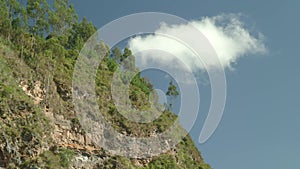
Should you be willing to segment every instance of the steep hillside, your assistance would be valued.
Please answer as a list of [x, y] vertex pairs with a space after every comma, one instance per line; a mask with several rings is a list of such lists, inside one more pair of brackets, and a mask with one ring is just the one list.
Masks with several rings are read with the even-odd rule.
[[[1, 12], [0, 29], [0, 70], [1, 74], [0, 81], [0, 168], [95, 168], [189, 168], [210, 169], [209, 165], [205, 164], [200, 154], [189, 136], [184, 137], [180, 143], [165, 153], [158, 156], [141, 159], [127, 158], [113, 155], [97, 145], [88, 137], [84, 128], [80, 125], [80, 121], [77, 117], [72, 100], [72, 81], [74, 65], [80, 50], [85, 42], [96, 30], [94, 26], [85, 19], [79, 22], [72, 6], [67, 1], [57, 0], [54, 7], [50, 8], [46, 1], [40, 0], [39, 5], [29, 0], [26, 4], [21, 4], [17, 1], [0, 1]], [[160, 133], [164, 131], [177, 120], [177, 116], [169, 111], [164, 111], [158, 119], [150, 123], [144, 124], [135, 123], [124, 118], [116, 109], [111, 97], [110, 89], [112, 76], [117, 67], [120, 66], [120, 59], [129, 57], [133, 58], [131, 66], [135, 69], [134, 58], [129, 49], [111, 53], [102, 41], [99, 45], [106, 54], [105, 59], [99, 66], [96, 78], [96, 90], [99, 107], [105, 117], [119, 133], [130, 136], [146, 137]], [[148, 109], [150, 105], [148, 97], [153, 90], [151, 83], [138, 74], [130, 83], [130, 99], [134, 107], [141, 110]], [[119, 80], [126, 80], [127, 75], [125, 73]], [[63, 21], [58, 18], [62, 16], [66, 17]], [[154, 95], [154, 101], [158, 97]]]

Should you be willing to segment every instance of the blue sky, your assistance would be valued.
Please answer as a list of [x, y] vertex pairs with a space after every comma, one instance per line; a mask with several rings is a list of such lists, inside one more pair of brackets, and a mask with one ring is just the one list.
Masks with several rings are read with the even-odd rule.
[[[256, 0], [248, 1], [242, 0], [238, 1], [230, 0], [226, 1], [218, 0], [209, 1], [199, 0], [184, 1], [178, 0], [154, 0], [150, 1], [132, 0], [128, 1], [106, 0], [99, 1], [95, 0], [82, 1], [78, 0], [71, 0], [81, 19], [84, 15], [99, 28], [109, 22], [122, 16], [138, 12], [163, 12], [173, 14], [188, 20], [192, 20], [207, 16], [211, 17], [223, 14], [240, 13], [246, 16], [242, 18], [248, 29], [261, 32], [265, 37], [265, 44], [269, 52], [263, 55], [250, 54], [238, 60], [234, 66], [234, 71], [226, 71], [227, 83], [227, 100], [223, 118], [218, 128], [212, 137], [204, 144], [198, 144], [198, 136], [203, 124], [205, 114], [201, 114], [195, 126], [191, 131], [191, 135], [206, 161], [215, 169], [251, 169], [255, 168], [262, 169], [291, 169], [300, 168], [300, 136], [299, 132], [300, 126], [300, 88], [299, 44], [300, 32], [300, 24], [298, 16], [300, 16], [300, 2], [290, 0], [284, 1], [272, 0], [260, 1]], [[204, 95], [208, 95], [209, 87], [204, 85], [201, 89]], [[203, 99], [203, 105], [209, 104], [209, 100]]]

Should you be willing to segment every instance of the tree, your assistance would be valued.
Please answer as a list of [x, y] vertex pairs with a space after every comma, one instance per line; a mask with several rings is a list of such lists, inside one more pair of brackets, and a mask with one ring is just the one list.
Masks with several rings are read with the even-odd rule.
[[51, 26], [51, 28], [53, 32], [58, 34], [61, 35], [65, 33], [65, 31], [71, 27], [73, 23], [76, 23], [78, 19], [78, 16], [77, 16], [74, 8], [73, 5], [69, 5], [69, 0], [54, 0], [54, 10], [51, 10], [49, 13], [49, 22]]
[[120, 62], [121, 60], [121, 65], [122, 65], [124, 69], [132, 72], [136, 71], [135, 62], [135, 58], [132, 54], [132, 53], [130, 49], [126, 47], [124, 50], [123, 55], [121, 57]]
[[132, 54], [131, 50], [127, 47], [125, 47], [123, 54], [120, 60], [121, 62], [128, 57], [132, 55]]
[[131, 55], [126, 58], [128, 59], [125, 59], [122, 63], [123, 68], [128, 71], [134, 72], [136, 71], [135, 62], [135, 57], [132, 55]]
[[112, 58], [108, 58], [107, 61], [107, 66], [109, 70], [109, 71], [114, 72], [118, 67], [118, 63]]
[[0, 1], [0, 17], [1, 15], [0, 20], [0, 32], [5, 38], [9, 39], [10, 26], [9, 15], [8, 9], [7, 7], [7, 3], [6, 5], [5, 1]]
[[29, 24], [30, 32], [35, 35], [39, 35], [43, 37], [49, 30], [48, 16], [49, 10], [50, 9], [48, 4], [46, 0], [27, 0], [27, 4], [26, 8], [28, 17], [29, 21], [28, 19]]
[[119, 48], [117, 47], [115, 47], [112, 51], [112, 57], [118, 62], [119, 62], [122, 56], [122, 54]]
[[75, 48], [79, 50], [81, 49], [83, 45], [97, 30], [95, 26], [90, 22], [89, 23], [85, 17], [84, 17], [80, 23], [74, 23], [71, 30], [69, 31], [70, 35], [68, 38], [68, 44], [67, 48], [69, 49], [73, 49]]
[[173, 81], [170, 81], [168, 89], [166, 93], [167, 97], [168, 95], [170, 99], [170, 102], [168, 106], [168, 110], [171, 110], [173, 105], [174, 101], [179, 94], [178, 90], [177, 92], [177, 88], [173, 83]]

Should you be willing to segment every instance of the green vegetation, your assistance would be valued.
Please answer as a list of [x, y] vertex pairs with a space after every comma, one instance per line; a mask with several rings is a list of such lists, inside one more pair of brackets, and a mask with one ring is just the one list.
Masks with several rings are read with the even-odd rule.
[[[81, 127], [76, 115], [72, 101], [72, 80], [74, 65], [83, 45], [96, 30], [95, 26], [85, 18], [79, 21], [73, 6], [66, 0], [54, 0], [53, 6], [49, 5], [46, 0], [29, 0], [25, 1], [11, 0], [1, 0], [0, 5], [0, 116], [0, 167], [9, 168], [69, 168], [73, 163], [74, 157], [83, 153], [71, 147], [58, 147], [52, 137], [54, 128], [52, 122], [45, 114], [46, 109], [50, 109], [54, 116], [61, 116], [70, 122], [70, 127], [77, 135], [84, 136], [86, 132]], [[153, 91], [153, 87], [151, 83], [140, 75], [138, 70], [135, 66], [135, 59], [129, 48], [122, 50], [115, 48], [110, 52], [104, 42], [99, 42], [99, 50], [107, 54], [99, 67], [96, 78], [96, 91], [100, 109], [116, 130], [129, 136], [150, 136], [165, 131], [178, 117], [169, 110], [164, 111], [160, 117], [151, 123], [141, 124], [130, 121], [122, 116], [117, 110], [111, 97], [111, 80], [115, 72], [124, 69], [128, 71], [121, 72], [118, 80], [130, 85], [130, 92], [129, 97], [134, 108], [147, 111], [150, 107], [149, 97]], [[143, 169], [158, 168], [197, 168], [206, 169], [210, 168], [204, 161], [188, 135], [177, 147], [162, 155], [149, 159], [130, 159], [122, 157], [108, 155], [104, 162], [95, 164], [100, 168], [139, 168]], [[179, 93], [171, 82], [167, 94], [171, 97], [176, 97]], [[128, 79], [133, 75], [133, 79]]]
[[173, 83], [173, 81], [170, 81], [168, 89], [166, 93], [166, 95], [170, 97], [170, 102], [168, 106], [168, 109], [171, 110], [172, 110], [172, 107], [174, 103], [174, 101], [179, 94], [178, 90], [177, 92], [177, 88]]

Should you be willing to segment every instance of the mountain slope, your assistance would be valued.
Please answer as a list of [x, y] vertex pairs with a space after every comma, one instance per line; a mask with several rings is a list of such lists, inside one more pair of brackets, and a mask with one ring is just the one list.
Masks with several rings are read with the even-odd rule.
[[[97, 145], [88, 137], [84, 127], [82, 127], [75, 111], [72, 99], [72, 76], [75, 63], [80, 50], [85, 42], [96, 30], [92, 24], [85, 19], [79, 22], [71, 4], [66, 1], [56, 0], [59, 5], [49, 8], [46, 1], [40, 0], [43, 5], [39, 6], [34, 5], [34, 1], [29, 1], [25, 4], [20, 4], [16, 1], [1, 1], [0, 6], [3, 18], [0, 22], [0, 70], [1, 74], [0, 81], [0, 168], [115, 168], [189, 168], [210, 169], [209, 165], [205, 164], [200, 154], [189, 136], [184, 137], [180, 143], [165, 153], [158, 156], [141, 159], [132, 159], [113, 155]], [[99, 66], [96, 78], [96, 91], [100, 109], [105, 117], [117, 131], [127, 136], [146, 137], [160, 133], [164, 131], [177, 120], [177, 116], [169, 111], [164, 111], [158, 119], [148, 124], [140, 124], [127, 120], [116, 110], [110, 94], [111, 80], [113, 74], [120, 65], [120, 57], [132, 57], [129, 50], [122, 52], [117, 56], [109, 51], [107, 46], [102, 42], [102, 50], [107, 53], [105, 59]], [[138, 74], [130, 84], [130, 98], [133, 106], [138, 109], [143, 110], [150, 107], [148, 98], [153, 89], [151, 83]], [[34, 8], [43, 8], [44, 12], [34, 16], [32, 12], [39, 12]], [[63, 22], [56, 19], [63, 15], [69, 16]], [[67, 13], [61, 13], [60, 8], [66, 9]]]

